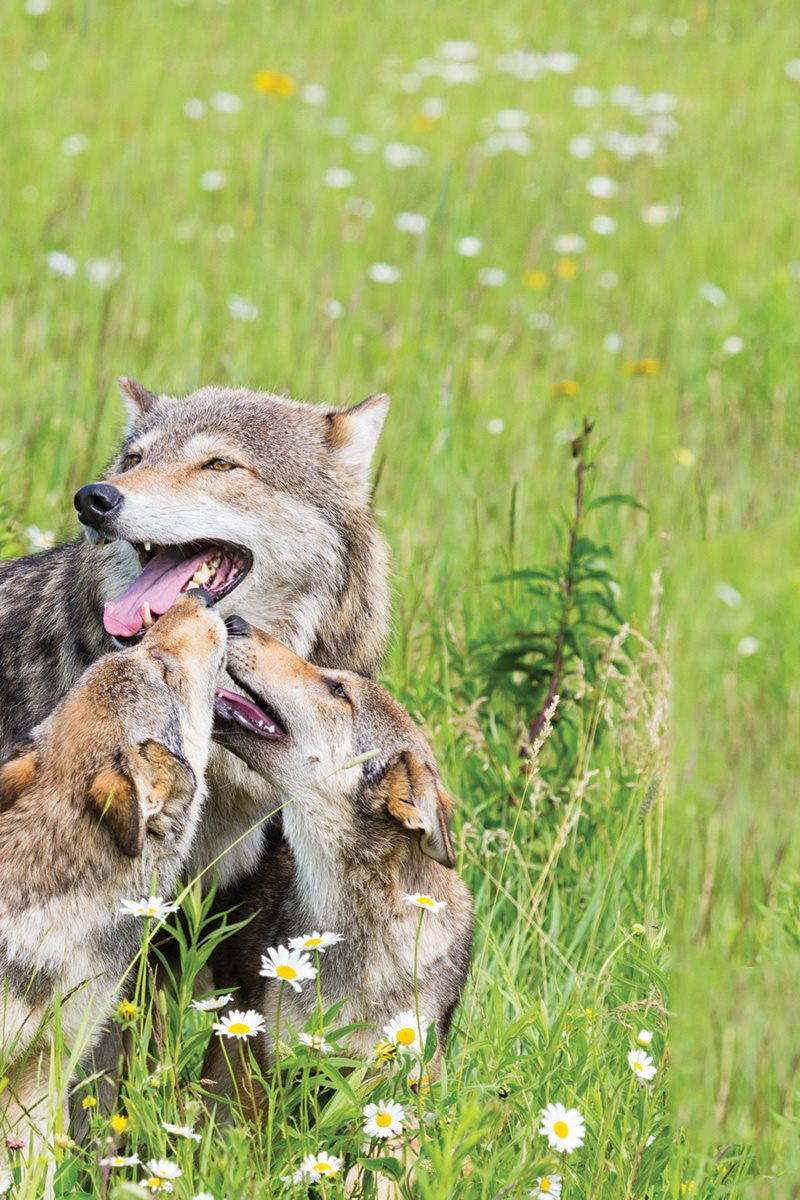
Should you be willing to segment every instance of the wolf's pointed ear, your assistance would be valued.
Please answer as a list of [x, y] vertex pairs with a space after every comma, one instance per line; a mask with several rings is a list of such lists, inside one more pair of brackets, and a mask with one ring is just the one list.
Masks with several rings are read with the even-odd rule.
[[87, 804], [114, 839], [122, 853], [133, 858], [142, 853], [149, 820], [161, 812], [168, 798], [174, 796], [179, 799], [189, 798], [193, 795], [196, 784], [194, 773], [186, 762], [154, 740], [148, 740], [138, 745], [129, 747], [94, 775], [87, 791]]
[[382, 393], [368, 398], [350, 409], [327, 414], [328, 429], [327, 439], [338, 461], [366, 486], [369, 482], [370, 467], [381, 431], [390, 406], [390, 398]]
[[0, 767], [0, 812], [6, 811], [13, 805], [22, 793], [28, 789], [34, 782], [39, 765], [38, 753], [34, 748], [23, 752], [17, 752]]
[[387, 790], [387, 808], [390, 815], [408, 830], [420, 832], [420, 850], [447, 868], [455, 867], [455, 855], [450, 835], [450, 822], [452, 810], [452, 800], [428, 765], [413, 753], [405, 752], [390, 769], [383, 782]]
[[118, 378], [118, 385], [128, 414], [129, 420], [133, 421], [146, 414], [153, 408], [158, 401], [159, 397], [149, 391], [136, 381], [128, 377], [122, 376]]

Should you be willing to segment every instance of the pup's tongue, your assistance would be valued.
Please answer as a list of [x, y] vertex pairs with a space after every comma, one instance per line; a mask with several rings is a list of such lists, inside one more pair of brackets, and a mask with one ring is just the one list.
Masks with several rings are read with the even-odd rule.
[[112, 636], [132, 637], [140, 631], [144, 623], [143, 605], [147, 602], [154, 617], [162, 615], [171, 607], [185, 585], [209, 557], [209, 548], [187, 558], [185, 549], [178, 547], [170, 547], [156, 554], [150, 559], [140, 574], [117, 599], [106, 604], [103, 615], [104, 628]]

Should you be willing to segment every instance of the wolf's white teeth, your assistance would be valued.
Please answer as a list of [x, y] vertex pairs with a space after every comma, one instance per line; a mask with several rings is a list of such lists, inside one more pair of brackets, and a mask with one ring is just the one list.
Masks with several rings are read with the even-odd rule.
[[155, 623], [149, 603], [145, 601], [142, 606], [142, 611], [143, 623], [145, 627], [150, 627]]
[[199, 588], [201, 585], [193, 579], [189, 581], [186, 589], [187, 591]]
[[151, 548], [151, 544], [148, 540], [143, 543], [143, 548], [146, 552], [150, 552]]

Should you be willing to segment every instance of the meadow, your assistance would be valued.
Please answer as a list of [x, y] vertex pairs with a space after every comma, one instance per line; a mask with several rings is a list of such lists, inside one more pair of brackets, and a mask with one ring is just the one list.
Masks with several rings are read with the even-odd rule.
[[[158, 992], [141, 956], [132, 1010], [117, 1014], [134, 1041], [132, 1063], [113, 1122], [95, 1106], [91, 1078], [81, 1092], [96, 1142], [79, 1146], [54, 1128], [57, 1196], [128, 1198], [156, 1192], [148, 1161], [167, 1159], [164, 1181], [179, 1199], [344, 1194], [345, 1173], [357, 1166], [354, 1195], [375, 1196], [379, 1178], [425, 1200], [560, 1195], [566, 1200], [800, 1196], [800, 1061], [795, 1020], [800, 962], [800, 830], [792, 797], [800, 761], [798, 471], [800, 14], [790, 3], [541, 3], [285, 5], [257, 0], [184, 0], [162, 4], [26, 0], [2, 24], [5, 75], [0, 285], [0, 550], [10, 557], [76, 534], [71, 493], [100, 474], [123, 428], [117, 375], [178, 395], [204, 382], [244, 384], [343, 406], [384, 390], [393, 400], [377, 463], [375, 505], [393, 554], [394, 638], [382, 678], [428, 730], [458, 806], [453, 828], [460, 870], [476, 896], [474, 964], [437, 1084], [416, 1092], [397, 1064], [351, 1064], [327, 1014], [331, 1056], [293, 1043], [269, 1089], [269, 1120], [219, 1127], [207, 1111], [199, 1067], [214, 1015], [192, 1007], [192, 980], [219, 935], [197, 888], [185, 892], [181, 983]], [[417, 1160], [412, 1177], [363, 1130], [365, 1104], [391, 1099], [403, 1105]], [[582, 1146], [562, 1154], [538, 1130], [550, 1103], [577, 1110], [585, 1124]], [[41, 1179], [23, 1183], [10, 1148], [0, 1187], [26, 1200], [41, 1194]], [[292, 1180], [308, 1153], [343, 1160], [331, 1178]], [[643, 1082], [630, 1058], [646, 1052], [655, 1072]], [[140, 1162], [113, 1168], [98, 1161], [114, 1154]]]

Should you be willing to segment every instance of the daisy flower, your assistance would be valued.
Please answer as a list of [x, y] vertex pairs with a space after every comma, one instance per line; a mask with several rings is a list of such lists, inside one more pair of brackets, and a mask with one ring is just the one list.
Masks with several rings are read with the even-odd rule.
[[151, 896], [147, 899], [137, 900], [122, 899], [119, 910], [123, 913], [138, 916], [144, 918], [153, 918], [159, 921], [165, 920], [168, 915], [178, 910], [178, 905], [165, 902], [161, 896]]
[[343, 1160], [339, 1157], [330, 1155], [323, 1151], [306, 1155], [301, 1163], [300, 1169], [301, 1175], [307, 1177], [313, 1181], [333, 1176], [338, 1172], [342, 1165]]
[[413, 894], [403, 894], [402, 899], [403, 903], [421, 908], [426, 909], [434, 913], [440, 913], [447, 905], [447, 901], [438, 901], [426, 894], [415, 893]]
[[289, 950], [316, 951], [322, 953], [328, 948], [344, 940], [343, 935], [328, 931], [322, 933], [315, 931], [310, 934], [289, 939]]
[[134, 1166], [139, 1164], [140, 1160], [136, 1154], [128, 1156], [118, 1155], [105, 1157], [100, 1160], [100, 1165], [115, 1168], [122, 1168]]
[[182, 1176], [182, 1171], [178, 1164], [165, 1159], [151, 1160], [147, 1163], [147, 1168], [152, 1177], [144, 1181], [144, 1186], [148, 1187], [152, 1193], [172, 1191], [172, 1181]]
[[560, 1102], [546, 1106], [542, 1111], [542, 1123], [538, 1133], [547, 1137], [550, 1146], [558, 1151], [569, 1154], [582, 1145], [585, 1137], [585, 1127], [583, 1118], [577, 1109], [567, 1109]]
[[201, 1141], [201, 1135], [193, 1130], [192, 1126], [182, 1126], [171, 1124], [166, 1122], [162, 1122], [162, 1128], [167, 1132], [175, 1136], [184, 1138], [190, 1140]]
[[220, 996], [197, 1000], [193, 1000], [190, 1006], [199, 1011], [204, 1012], [217, 1010], [224, 1007], [234, 999], [233, 994], [228, 993]]
[[657, 1074], [657, 1069], [651, 1057], [645, 1051], [633, 1049], [628, 1053], [627, 1060], [629, 1065], [638, 1079], [643, 1082], [651, 1080]]
[[400, 1050], [420, 1055], [424, 1047], [430, 1022], [426, 1017], [421, 1015], [418, 1024], [416, 1013], [407, 1009], [399, 1014], [383, 1028], [386, 1039]]
[[262, 966], [259, 974], [264, 977], [276, 979], [289, 984], [298, 993], [302, 991], [301, 982], [308, 980], [314, 980], [317, 974], [317, 968], [312, 964], [310, 954], [294, 949], [290, 950], [280, 944], [277, 949], [273, 947], [268, 948], [266, 956], [262, 956]]
[[402, 1134], [405, 1111], [402, 1106], [391, 1100], [382, 1103], [371, 1103], [365, 1106], [362, 1111], [365, 1118], [363, 1129], [364, 1133], [371, 1137], [386, 1138]]
[[13, 1176], [10, 1170], [4, 1168], [0, 1168], [0, 1195], [6, 1194], [10, 1189], [13, 1183]]
[[191, 1200], [215, 1200], [214, 1196], [210, 1193], [206, 1192], [202, 1192], [195, 1195]]
[[298, 1034], [298, 1041], [303, 1045], [313, 1050], [323, 1054], [328, 1054], [333, 1053], [334, 1047], [321, 1035], [314, 1035], [303, 1032]]
[[259, 1013], [253, 1010], [242, 1011], [234, 1010], [212, 1026], [213, 1031], [222, 1036], [233, 1038], [246, 1039], [264, 1032], [266, 1028], [263, 1016]]
[[653, 1033], [645, 1029], [641, 1029], [638, 1033], [636, 1039], [639, 1044], [644, 1046], [651, 1045], [653, 1038]]
[[561, 1176], [557, 1174], [543, 1176], [537, 1179], [534, 1187], [528, 1194], [536, 1200], [545, 1200], [550, 1197], [559, 1200], [561, 1195], [562, 1185]]

